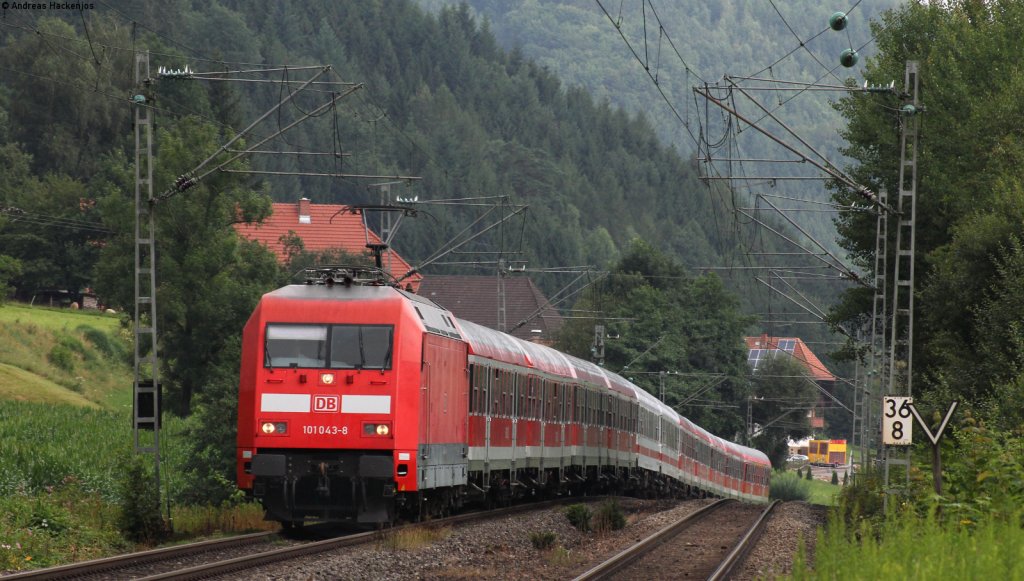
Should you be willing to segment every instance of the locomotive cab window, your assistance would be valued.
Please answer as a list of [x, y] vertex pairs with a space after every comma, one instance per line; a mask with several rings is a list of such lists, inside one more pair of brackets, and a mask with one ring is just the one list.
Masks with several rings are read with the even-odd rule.
[[271, 324], [267, 327], [264, 355], [264, 366], [275, 368], [299, 367], [304, 368], [368, 369], [390, 369], [393, 349], [393, 327], [380, 325], [301, 325]]
[[326, 367], [328, 327], [321, 325], [285, 325], [273, 324], [267, 326], [264, 354], [265, 358], [264, 365], [268, 367]]
[[331, 354], [330, 367], [342, 369], [390, 369], [391, 365], [393, 330], [392, 326], [354, 325], [333, 325], [331, 329]]

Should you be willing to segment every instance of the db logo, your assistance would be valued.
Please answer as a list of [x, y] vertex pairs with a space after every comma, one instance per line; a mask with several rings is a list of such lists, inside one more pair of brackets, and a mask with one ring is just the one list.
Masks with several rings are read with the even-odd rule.
[[318, 412], [335, 413], [339, 412], [340, 406], [340, 398], [336, 395], [315, 395], [313, 399], [313, 411]]

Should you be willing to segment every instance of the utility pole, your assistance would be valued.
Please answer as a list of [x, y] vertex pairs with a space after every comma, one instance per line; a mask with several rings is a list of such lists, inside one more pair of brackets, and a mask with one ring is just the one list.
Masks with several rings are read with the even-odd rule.
[[[886, 292], [887, 284], [888, 212], [879, 212], [876, 221], [876, 244], [874, 274], [874, 292], [871, 325], [871, 347], [869, 363], [869, 377], [865, 384], [865, 393], [862, 402], [862, 415], [864, 419], [861, 425], [860, 435], [862, 468], [869, 467], [873, 450], [871, 437], [879, 431], [878, 418], [872, 423], [872, 411], [877, 399], [887, 387], [887, 367], [883, 359], [887, 352], [886, 330], [887, 312]], [[879, 198], [886, 202], [888, 197], [887, 189], [880, 187]]]
[[591, 350], [592, 352], [593, 360], [597, 365], [602, 366], [604, 365], [605, 350], [605, 326], [597, 323], [594, 328], [594, 338]]
[[[380, 238], [390, 249], [390, 244], [393, 234], [392, 213], [386, 211], [381, 214], [381, 234]], [[391, 196], [391, 183], [387, 182], [379, 185], [380, 191], [380, 205], [384, 207], [390, 206], [392, 201]], [[381, 266], [388, 272], [392, 272], [391, 265], [391, 253], [389, 249], [387, 252], [387, 263]], [[376, 135], [376, 130], [373, 134]]]
[[[135, 192], [134, 265], [134, 326], [133, 438], [135, 453], [153, 454], [156, 491], [160, 490], [160, 432], [161, 405], [157, 340], [156, 262], [153, 181], [153, 110], [151, 106], [153, 91], [148, 52], [135, 54], [134, 77], [136, 92], [133, 98], [135, 138]], [[156, 501], [159, 508], [159, 495]]]
[[499, 258], [497, 262], [497, 284], [498, 314], [497, 327], [499, 332], [505, 332], [507, 328], [506, 293], [505, 276], [506, 278], [505, 266], [505, 262], [504, 258]]
[[746, 429], [746, 445], [749, 447], [752, 441], [753, 434], [752, 407], [753, 395], [752, 393], [747, 396], [747, 406]]
[[[908, 100], [901, 108], [901, 157], [899, 169], [899, 211], [892, 305], [893, 317], [891, 332], [888, 389], [889, 396], [901, 395], [912, 398], [914, 280], [916, 196], [919, 118], [918, 114], [921, 110], [918, 93], [919, 85], [918, 61], [908, 61], [905, 69], [904, 98]], [[884, 477], [885, 494], [884, 501], [888, 506], [888, 496], [899, 489], [890, 487], [890, 474], [892, 466], [902, 466], [905, 480], [904, 486], [909, 486], [910, 464], [910, 446], [905, 446], [900, 450], [893, 446], [886, 446]], [[907, 421], [906, 428], [909, 432], [913, 423]]]

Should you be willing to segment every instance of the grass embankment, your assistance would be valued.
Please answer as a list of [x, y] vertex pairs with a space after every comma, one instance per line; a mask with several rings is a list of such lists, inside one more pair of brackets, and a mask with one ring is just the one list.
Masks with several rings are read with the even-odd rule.
[[123, 327], [119, 316], [92, 312], [30, 307], [8, 304], [0, 308], [0, 398], [19, 401], [109, 408], [130, 407], [132, 386], [130, 340], [130, 331]]
[[[133, 548], [118, 528], [123, 467], [132, 453], [131, 403], [132, 381], [130, 335], [117, 317], [77, 311], [7, 305], [0, 308], [0, 571], [53, 565], [125, 552]], [[224, 508], [173, 505], [171, 510], [177, 537], [252, 530], [263, 527], [261, 510], [252, 505]], [[189, 453], [185, 443], [186, 420], [165, 416], [162, 438], [162, 470], [173, 499], [187, 476], [182, 468]]]

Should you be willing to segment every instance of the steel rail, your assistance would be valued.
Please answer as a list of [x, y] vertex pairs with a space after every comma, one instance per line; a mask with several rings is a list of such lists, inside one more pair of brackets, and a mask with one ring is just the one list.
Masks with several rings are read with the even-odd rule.
[[771, 502], [739, 542], [732, 549], [715, 571], [708, 577], [708, 581], [723, 581], [729, 578], [736, 566], [744, 560], [757, 541], [762, 535], [770, 515], [781, 501], [777, 500]]
[[661, 545], [670, 540], [695, 523], [705, 518], [731, 501], [727, 499], [721, 499], [704, 507], [651, 535], [638, 543], [576, 577], [573, 581], [595, 581], [607, 579], [612, 579], [614, 575], [632, 564]]
[[66, 579], [113, 571], [121, 568], [163, 561], [210, 551], [252, 544], [262, 541], [268, 541], [280, 533], [276, 531], [271, 531], [211, 540], [164, 548], [109, 557], [65, 565], [22, 572], [3, 576], [4, 581], [29, 579], [36, 580]]
[[[335, 549], [369, 543], [380, 538], [381, 531], [376, 530], [347, 536], [319, 541], [201, 565], [141, 578], [141, 581], [162, 581], [171, 580], [180, 581], [205, 578], [232, 573], [274, 563], [286, 561]], [[385, 532], [414, 529], [420, 527], [432, 527], [470, 522], [515, 514], [526, 511], [551, 507], [572, 502], [590, 502], [606, 499], [605, 495], [590, 497], [568, 497], [536, 503], [527, 503], [511, 507], [493, 510], [473, 512], [446, 518], [394, 527]]]

